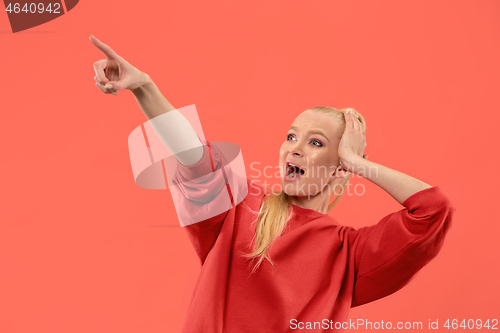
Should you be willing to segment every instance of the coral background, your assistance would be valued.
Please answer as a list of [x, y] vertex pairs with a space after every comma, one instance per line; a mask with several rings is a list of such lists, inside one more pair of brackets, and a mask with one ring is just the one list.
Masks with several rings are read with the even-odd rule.
[[[110, 332], [180, 332], [201, 265], [185, 232], [179, 225], [169, 190], [145, 190], [134, 184], [127, 147], [128, 134], [146, 120], [130, 91], [119, 91], [117, 96], [103, 94], [94, 84], [93, 62], [105, 57], [87, 39], [93, 34], [136, 67], [150, 75], [167, 99], [177, 108], [195, 103], [207, 140], [235, 142], [241, 147], [249, 176], [259, 180], [249, 165], [278, 166], [278, 151], [295, 116], [313, 106], [353, 107], [366, 118], [369, 159], [442, 188], [457, 209], [453, 225], [440, 254], [421, 271], [407, 287], [386, 298], [351, 310], [350, 318], [376, 322], [421, 321], [426, 332], [428, 321], [439, 321], [440, 331], [449, 331], [442, 326], [447, 319], [500, 319], [499, 224], [495, 209], [498, 198], [498, 148], [500, 49], [500, 2], [495, 0], [353, 1], [325, 0], [301, 1], [282, 0], [150, 1], [106, 1], [86, 0], [65, 15], [37, 27], [13, 34], [4, 11], [0, 12], [0, 135], [2, 184], [0, 214], [0, 333]], [[358, 227], [375, 224], [386, 215], [404, 208], [382, 189], [367, 180], [354, 176], [351, 183], [364, 185], [365, 194], [345, 196], [330, 214], [343, 224]]]

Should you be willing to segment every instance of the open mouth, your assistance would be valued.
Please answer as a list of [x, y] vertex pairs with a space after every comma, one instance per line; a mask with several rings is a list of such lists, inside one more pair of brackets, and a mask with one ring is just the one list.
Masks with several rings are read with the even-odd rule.
[[286, 167], [286, 177], [291, 179], [298, 178], [299, 178], [305, 174], [305, 171], [296, 165], [293, 164], [289, 162], [287, 162]]

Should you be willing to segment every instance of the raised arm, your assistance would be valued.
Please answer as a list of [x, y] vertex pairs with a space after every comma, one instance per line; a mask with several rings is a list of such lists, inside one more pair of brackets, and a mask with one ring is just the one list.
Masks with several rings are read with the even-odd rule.
[[203, 146], [195, 131], [189, 122], [162, 94], [149, 75], [142, 73], [144, 83], [135, 89], [131, 90], [135, 97], [138, 104], [155, 131], [159, 138], [167, 148], [176, 158], [182, 164], [188, 166], [197, 164], [201, 159], [203, 155]]
[[203, 146], [191, 124], [162, 94], [149, 75], [137, 69], [119, 55], [110, 47], [91, 35], [88, 39], [107, 57], [94, 63], [96, 86], [102, 91], [107, 94], [117, 95], [117, 91], [127, 89], [133, 93], [141, 109], [152, 126], [155, 132], [161, 141], [180, 163], [187, 166], [197, 164], [203, 156]]
[[[103, 93], [118, 95], [118, 91], [126, 89], [131, 91], [157, 137], [176, 159], [165, 157], [165, 153], [154, 136], [147, 137], [151, 145], [147, 145], [140, 128], [140, 136], [135, 130], [129, 137], [129, 147], [133, 169], [138, 170], [137, 177], [141, 176], [145, 183], [154, 183], [160, 173], [163, 181], [163, 169], [159, 168], [160, 160], [163, 165], [181, 225], [186, 227], [187, 232], [202, 263], [204, 262], [220, 231], [224, 221], [234, 222], [234, 207], [244, 199], [248, 192], [248, 183], [240, 150], [237, 145], [225, 142], [211, 143], [198, 136], [188, 119], [164, 97], [149, 75], [140, 71], [120, 56], [110, 47], [91, 35], [89, 40], [107, 57], [94, 63], [96, 85]], [[148, 128], [142, 128], [147, 132]]]
[[147, 119], [150, 120], [167, 112], [172, 111], [177, 109], [162, 95], [159, 89], [148, 74], [141, 72], [142, 79], [140, 77], [141, 84], [136, 88], [131, 90], [136, 100]]
[[382, 188], [406, 208], [386, 216], [375, 225], [355, 230], [347, 227], [346, 232], [350, 247], [350, 260], [355, 268], [355, 281], [351, 307], [367, 303], [389, 295], [406, 285], [415, 275], [420, 270], [438, 254], [443, 244], [446, 235], [452, 223], [452, 217], [455, 210], [447, 196], [436, 186], [432, 186], [406, 174], [367, 160], [367, 156], [363, 155], [366, 145], [362, 125], [353, 113], [345, 113], [346, 127], [339, 145], [339, 162], [345, 173], [352, 172], [373, 182]]
[[352, 112], [345, 112], [346, 127], [339, 145], [339, 161], [341, 166], [347, 171], [358, 175], [371, 181], [383, 189], [402, 205], [412, 195], [420, 191], [431, 187], [432, 186], [413, 177], [368, 160], [366, 155], [362, 155], [366, 146], [365, 134], [363, 132], [361, 123]]
[[381, 298], [391, 294], [408, 284], [421, 269], [437, 256], [443, 245], [446, 236], [452, 224], [452, 217], [455, 210], [450, 201], [438, 186], [418, 191], [403, 202], [404, 209], [390, 214], [383, 218], [375, 225], [355, 230], [349, 227], [347, 233], [351, 246], [350, 257], [355, 269], [355, 282], [351, 307], [355, 307]]

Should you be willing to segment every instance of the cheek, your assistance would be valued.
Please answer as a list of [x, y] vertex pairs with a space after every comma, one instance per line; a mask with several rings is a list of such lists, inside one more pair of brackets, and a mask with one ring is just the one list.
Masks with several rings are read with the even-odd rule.
[[284, 160], [286, 157], [286, 151], [285, 153], [284, 149], [280, 149], [279, 154], [279, 158], [278, 158], [280, 166], [283, 162], [284, 164]]
[[286, 144], [285, 143], [281, 145], [279, 152], [280, 157], [286, 154], [287, 152], [286, 148]]
[[317, 156], [314, 160], [314, 166], [315, 176], [317, 176], [320, 178], [329, 178], [330, 174], [334, 172], [337, 165], [336, 160], [337, 156], [330, 156], [325, 155], [321, 156]]
[[338, 164], [338, 149], [331, 149], [327, 155], [325, 157], [325, 163], [330, 165], [333, 166], [337, 166]]

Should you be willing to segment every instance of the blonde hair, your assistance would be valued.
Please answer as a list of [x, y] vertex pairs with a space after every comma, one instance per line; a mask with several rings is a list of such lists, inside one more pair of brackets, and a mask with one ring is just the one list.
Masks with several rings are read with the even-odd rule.
[[[242, 256], [252, 261], [259, 258], [251, 273], [253, 273], [266, 258], [272, 265], [274, 265], [268, 253], [269, 249], [276, 239], [282, 235], [293, 212], [293, 207], [291, 201], [291, 197], [283, 191], [276, 193], [271, 189], [264, 187], [269, 194], [265, 195], [258, 213], [253, 211], [257, 216], [255, 221], [256, 225], [256, 230], [253, 239], [255, 246], [255, 250], [250, 253], [243, 253]], [[342, 133], [345, 128], [345, 124], [344, 111], [353, 111], [360, 121], [362, 125], [364, 134], [366, 131], [366, 126], [364, 118], [357, 111], [352, 108], [335, 109], [331, 107], [317, 106], [305, 111], [310, 111], [322, 113], [330, 116], [340, 123], [343, 128]], [[333, 209], [337, 204], [341, 198], [352, 175], [352, 174], [342, 179], [339, 185], [341, 189], [341, 193], [336, 195], [332, 203], [328, 205], [327, 212]]]

